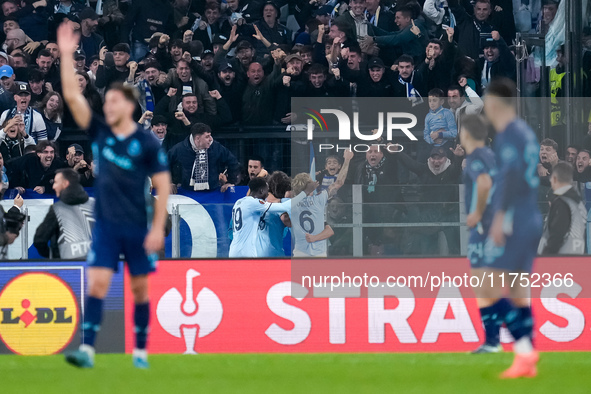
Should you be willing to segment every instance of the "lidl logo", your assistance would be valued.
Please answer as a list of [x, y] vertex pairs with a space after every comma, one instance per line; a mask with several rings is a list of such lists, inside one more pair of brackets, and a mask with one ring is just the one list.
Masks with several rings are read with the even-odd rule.
[[46, 355], [58, 353], [68, 345], [72, 339], [77, 328], [79, 317], [77, 301], [70, 287], [58, 277], [47, 273], [26, 273], [16, 277], [5, 286], [0, 293], [0, 338], [9, 349], [18, 354], [27, 355]]

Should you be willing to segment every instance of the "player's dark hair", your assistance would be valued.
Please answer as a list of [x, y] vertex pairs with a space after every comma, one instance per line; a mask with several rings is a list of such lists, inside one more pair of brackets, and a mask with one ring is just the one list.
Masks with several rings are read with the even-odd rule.
[[577, 149], [577, 153], [579, 152], [581, 148], [579, 148], [581, 147], [575, 144], [571, 144], [567, 146], [566, 150], [567, 150], [571, 148], [575, 149], [576, 151]]
[[70, 168], [64, 168], [56, 170], [56, 175], [61, 174], [64, 179], [68, 181], [70, 185], [76, 185], [80, 183], [80, 177], [79, 175], [74, 169]]
[[515, 100], [517, 91], [515, 82], [508, 78], [503, 77], [493, 79], [486, 89], [486, 95], [494, 96], [500, 99], [506, 105], [511, 107], [515, 107]]
[[42, 49], [41, 52], [40, 50], [37, 56], [37, 59], [41, 57], [52, 57], [51, 53], [47, 50], [46, 49]]
[[196, 97], [198, 96], [194, 93], [185, 93], [182, 97], [182, 99], [180, 100], [182, 100], [187, 97]]
[[197, 124], [192, 125], [190, 131], [191, 129], [191, 134], [192, 138], [194, 138], [199, 135], [202, 135], [206, 133], [210, 133], [212, 132], [211, 127], [203, 123], [195, 123]]
[[289, 176], [285, 173], [281, 171], [274, 171], [268, 179], [268, 184], [270, 193], [275, 197], [280, 199], [285, 197], [286, 193], [291, 190], [291, 180]]
[[451, 85], [447, 91], [449, 96], [449, 92], [452, 91], [457, 90], [459, 93], [460, 97], [466, 97], [465, 89], [463, 88], [459, 85]]
[[358, 44], [353, 44], [348, 47], [349, 51], [349, 53], [355, 53], [361, 57], [362, 57], [363, 54], [361, 48]]
[[545, 138], [545, 139], [541, 141], [540, 146], [549, 146], [553, 148], [557, 153], [558, 151], [558, 146], [557, 142], [552, 139], [548, 138]]
[[441, 89], [437, 88], [432, 88], [428, 93], [428, 97], [435, 97], [442, 98], [444, 97], [444, 93]]
[[133, 86], [125, 85], [120, 82], [116, 82], [110, 85], [110, 90], [115, 90], [121, 92], [126, 100], [131, 102], [135, 104], [138, 100], [139, 98], [139, 94], [138, 90], [134, 87]]
[[37, 69], [30, 69], [28, 75], [28, 81], [31, 82], [40, 82], [45, 80], [45, 76], [42, 72]]
[[305, 54], [312, 53], [313, 51], [313, 47], [310, 45], [304, 45], [298, 49], [298, 51], [300, 55]]
[[431, 44], [435, 44], [439, 46], [441, 50], [442, 48], [443, 50], [443, 44], [441, 40], [437, 39], [433, 39], [429, 40], [430, 45]]
[[336, 154], [329, 154], [325, 159], [325, 164], [327, 163], [329, 159], [336, 159], [342, 166], [342, 161], [340, 156]]
[[264, 178], [256, 177], [249, 182], [248, 185], [252, 195], [260, 194], [265, 188], [268, 188], [268, 184]]
[[474, 140], [481, 141], [487, 141], [489, 126], [482, 116], [469, 114], [462, 117], [461, 125], [461, 129], [469, 134]]
[[154, 68], [160, 71], [161, 69], [161, 67], [159, 63], [155, 61], [153, 61], [146, 63], [144, 66], [144, 70], [146, 70], [150, 68]]
[[552, 176], [555, 176], [558, 182], [562, 183], [569, 184], [573, 182], [573, 176], [574, 170], [572, 166], [568, 163], [563, 161], [561, 161], [552, 167]]
[[318, 63], [313, 63], [308, 69], [308, 75], [319, 74], [324, 74], [325, 76], [327, 75], [327, 71], [326, 67]]
[[249, 161], [259, 161], [261, 165], [261, 168], [264, 168], [264, 159], [259, 155], [252, 155], [249, 157]]
[[409, 55], [402, 55], [396, 60], [395, 64], [399, 65], [401, 63], [411, 63], [414, 67], [415, 63], [413, 57]]
[[397, 10], [396, 9], [396, 13], [400, 12], [403, 16], [409, 18], [413, 18], [414, 10], [410, 7], [408, 6], [404, 6]]
[[44, 141], [39, 141], [39, 142], [35, 147], [35, 152], [37, 153], [41, 153], [48, 147], [52, 147], [56, 153], [57, 151], [56, 146], [53, 142], [46, 140], [42, 140]]
[[[20, 25], [19, 20], [17, 17], [11, 14], [12, 15], [5, 16], [3, 20], [3, 22], [9, 21], [13, 21]], [[1, 3], [3, 4], [5, 1]]]

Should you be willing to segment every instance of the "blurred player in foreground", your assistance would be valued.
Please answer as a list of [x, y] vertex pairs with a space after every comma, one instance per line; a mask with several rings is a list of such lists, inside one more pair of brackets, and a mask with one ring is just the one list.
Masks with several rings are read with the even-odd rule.
[[[479, 277], [486, 276], [490, 271], [487, 267], [484, 256], [484, 249], [492, 220], [492, 209], [490, 205], [493, 189], [492, 178], [496, 170], [494, 153], [486, 144], [488, 133], [488, 126], [479, 115], [466, 115], [462, 120], [462, 125], [460, 133], [460, 142], [467, 155], [463, 178], [465, 189], [465, 195], [467, 218], [467, 225], [470, 229], [467, 255], [471, 265], [471, 275]], [[500, 327], [504, 321], [496, 319], [495, 308], [490, 308], [497, 300], [491, 297], [490, 283], [484, 283], [474, 288], [481, 317], [485, 330], [485, 342], [473, 353], [495, 353], [502, 350], [500, 343]]]
[[[117, 269], [120, 255], [124, 255], [130, 275], [130, 285], [134, 296], [135, 306], [134, 316], [136, 343], [133, 353], [134, 367], [148, 368], [146, 345], [149, 324], [148, 273], [156, 271], [156, 252], [163, 248], [165, 226], [167, 215], [166, 207], [171, 181], [166, 157], [155, 137], [134, 122], [132, 117], [136, 104], [137, 93], [130, 87], [115, 84], [106, 92], [104, 107], [105, 120], [93, 113], [87, 101], [79, 91], [74, 66], [74, 53], [78, 46], [79, 36], [67, 21], [59, 27], [57, 34], [61, 58], [61, 78], [64, 97], [78, 126], [89, 133], [93, 141], [94, 157], [98, 164], [98, 176], [95, 183], [96, 199], [93, 244], [87, 259], [88, 268], [87, 272], [88, 290], [82, 328], [82, 343], [78, 351], [65, 355], [67, 362], [78, 367], [90, 368], [94, 366], [94, 344], [96, 335], [100, 328], [104, 298], [108, 291], [113, 273]], [[152, 206], [148, 197], [149, 176], [159, 198], [154, 205], [152, 220]]]
[[[496, 189], [493, 195], [492, 204], [494, 215], [489, 234], [491, 242], [487, 242], [484, 252], [486, 263], [492, 270], [504, 274], [504, 286], [510, 286], [510, 295], [511, 301], [501, 298], [503, 291], [498, 274], [494, 279], [494, 284], [488, 297], [491, 304], [490, 308], [506, 325], [515, 340], [513, 347], [515, 354], [514, 361], [510, 368], [501, 374], [501, 378], [533, 377], [537, 375], [537, 364], [539, 357], [532, 344], [533, 322], [530, 301], [530, 292], [529, 283], [524, 283], [521, 278], [528, 275], [531, 271], [542, 231], [542, 217], [537, 204], [539, 180], [537, 173], [538, 156], [540, 148], [534, 133], [526, 123], [517, 117], [516, 108], [516, 88], [514, 83], [507, 79], [497, 79], [489, 85], [484, 102], [485, 113], [497, 133], [494, 143], [494, 149], [498, 171], [493, 181]], [[512, 281], [517, 274], [520, 280]]]
[[290, 212], [291, 204], [296, 203], [304, 199], [307, 193], [312, 193], [314, 185], [310, 185], [304, 190], [300, 191], [298, 196], [282, 203], [271, 203], [265, 201], [269, 193], [269, 188], [265, 179], [256, 177], [249, 182], [249, 195], [240, 199], [234, 204], [232, 212], [232, 241], [230, 246], [229, 255], [230, 258], [238, 258], [259, 257], [257, 254], [257, 236], [262, 216], [276, 213], [281, 215], [286, 212]]

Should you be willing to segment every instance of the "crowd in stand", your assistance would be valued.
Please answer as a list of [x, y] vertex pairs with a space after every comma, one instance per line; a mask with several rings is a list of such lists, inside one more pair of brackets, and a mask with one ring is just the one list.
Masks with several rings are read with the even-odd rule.
[[[60, 56], [55, 40], [57, 27], [68, 20], [80, 34], [80, 46], [74, 57], [80, 90], [96, 113], [101, 113], [104, 94], [115, 81], [135, 86], [139, 93], [136, 120], [162, 143], [171, 163], [174, 186], [196, 191], [222, 189], [246, 182], [261, 171], [266, 157], [243, 157], [214, 140], [219, 129], [228, 126], [285, 126], [298, 121], [290, 106], [293, 97], [397, 97], [424, 111], [424, 132], [415, 157], [374, 151], [356, 155], [346, 182], [364, 184], [366, 197], [380, 201], [373, 191], [383, 185], [414, 183], [432, 185], [459, 183], [464, 153], [457, 143], [463, 115], [481, 113], [481, 96], [492, 79], [503, 77], [515, 80], [518, 72], [525, 74], [530, 96], [541, 95], [539, 66], [533, 53], [517, 70], [515, 56], [522, 53], [513, 45], [517, 32], [539, 33], [553, 38], [546, 51], [555, 55], [551, 76], [553, 100], [560, 97], [566, 61], [561, 41], [553, 36], [564, 20], [564, 10], [559, 0], [204, 0], [4, 0], [0, 2], [4, 29], [0, 33], [0, 146], [3, 188], [31, 189], [38, 193], [51, 193], [54, 171], [69, 166], [81, 174], [83, 186], [93, 186], [94, 170], [92, 155], [85, 143], [68, 138], [76, 124], [62, 98], [59, 68]], [[552, 103], [552, 139], [543, 141], [538, 172], [545, 182], [559, 157], [575, 165], [575, 178], [582, 182], [591, 181], [590, 162], [591, 136], [580, 146], [565, 147], [559, 103]], [[331, 161], [342, 162], [342, 157], [327, 158], [327, 172]], [[586, 51], [583, 61], [586, 70], [591, 62]], [[458, 196], [446, 195], [441, 198], [454, 200]], [[251, 172], [251, 161], [260, 169]], [[288, 172], [290, 168], [271, 168]]]

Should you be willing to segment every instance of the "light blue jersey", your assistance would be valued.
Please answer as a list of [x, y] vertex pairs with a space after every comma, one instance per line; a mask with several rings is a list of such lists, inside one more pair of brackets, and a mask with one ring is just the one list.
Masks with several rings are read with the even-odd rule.
[[232, 215], [233, 229], [232, 227], [233, 238], [230, 246], [229, 257], [234, 258], [263, 257], [258, 255], [257, 249], [259, 226], [262, 215], [279, 214], [290, 211], [292, 201], [300, 201], [306, 196], [303, 192], [295, 198], [282, 203], [271, 203], [249, 196], [244, 197], [237, 201], [234, 206], [232, 211]]
[[[285, 257], [285, 253], [283, 247], [283, 240], [286, 226], [282, 222], [281, 217], [283, 213], [272, 213], [266, 212], [261, 217], [259, 225], [259, 230], [257, 234], [257, 257]], [[282, 199], [281, 202], [283, 203], [291, 199]], [[290, 209], [284, 213], [291, 215]]]

